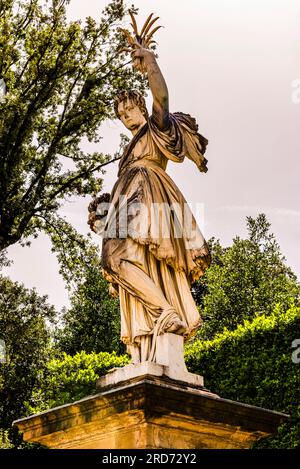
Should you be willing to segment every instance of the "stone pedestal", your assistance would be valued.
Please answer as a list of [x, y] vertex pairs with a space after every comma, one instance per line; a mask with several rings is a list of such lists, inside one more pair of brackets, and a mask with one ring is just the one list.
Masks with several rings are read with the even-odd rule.
[[179, 381], [172, 378], [174, 371], [171, 366], [167, 366], [146, 362], [136, 365], [130, 365], [112, 371], [98, 381], [99, 393], [74, 402], [15, 422], [13, 423], [23, 432], [25, 441], [38, 442], [51, 448], [70, 449], [146, 449], [154, 448], [173, 449], [193, 449], [206, 448], [215, 449], [248, 448], [259, 438], [276, 432], [278, 425], [287, 419], [288, 415], [224, 399], [211, 393], [202, 386], [203, 378], [187, 372], [181, 368]]

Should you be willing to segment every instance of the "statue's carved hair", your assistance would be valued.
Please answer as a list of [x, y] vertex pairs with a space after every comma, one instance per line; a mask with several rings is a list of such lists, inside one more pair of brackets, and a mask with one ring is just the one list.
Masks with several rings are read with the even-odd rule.
[[118, 109], [119, 104], [124, 101], [130, 100], [136, 104], [139, 108], [146, 119], [148, 118], [148, 111], [146, 107], [145, 99], [138, 91], [132, 90], [126, 91], [128, 90], [121, 90], [117, 95], [115, 99], [114, 105], [114, 109], [116, 117], [119, 118]]

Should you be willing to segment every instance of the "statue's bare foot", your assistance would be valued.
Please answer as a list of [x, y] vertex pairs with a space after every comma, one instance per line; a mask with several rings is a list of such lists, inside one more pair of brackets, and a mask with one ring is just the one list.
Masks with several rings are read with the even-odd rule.
[[182, 322], [179, 318], [177, 319], [176, 319], [167, 325], [165, 332], [179, 334], [179, 335], [184, 334], [185, 330], [186, 332], [187, 325], [183, 320]]

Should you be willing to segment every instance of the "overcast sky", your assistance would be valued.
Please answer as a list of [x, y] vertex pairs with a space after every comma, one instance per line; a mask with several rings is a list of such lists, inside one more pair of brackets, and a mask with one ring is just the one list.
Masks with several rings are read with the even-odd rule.
[[[213, 236], [220, 239], [223, 245], [230, 245], [233, 236], [246, 236], [246, 216], [265, 212], [287, 261], [300, 278], [300, 197], [299, 192], [300, 156], [300, 0], [137, 0], [133, 3], [140, 9], [140, 23], [152, 12], [158, 15], [164, 28], [157, 33], [159, 62], [169, 88], [171, 112], [182, 111], [196, 117], [200, 132], [209, 139], [206, 156], [209, 162], [207, 174], [199, 173], [195, 165], [188, 161], [181, 164], [170, 163], [167, 170], [190, 203], [204, 205], [204, 220], [199, 220], [206, 238]], [[23, 282], [26, 287], [35, 287], [41, 294], [48, 294], [50, 302], [59, 308], [68, 304], [68, 296], [58, 270], [56, 258], [50, 251], [50, 242], [42, 235], [29, 249], [14, 245], [7, 251], [15, 263], [4, 271], [13, 279]], [[97, 19], [106, 1], [102, 0], [71, 0], [68, 17], [73, 20], [90, 15]], [[83, 233], [87, 232], [87, 208], [90, 198], [77, 200], [65, 206], [62, 213]], [[103, 139], [97, 147], [99, 151], [114, 153], [119, 146], [119, 134], [125, 130], [119, 122], [113, 121], [103, 125]], [[109, 192], [116, 177], [116, 167], [110, 165], [104, 178], [104, 190]]]

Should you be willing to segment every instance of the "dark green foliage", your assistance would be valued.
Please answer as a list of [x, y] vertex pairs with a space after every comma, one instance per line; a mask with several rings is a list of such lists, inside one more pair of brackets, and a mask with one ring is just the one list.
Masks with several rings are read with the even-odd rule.
[[90, 235], [84, 236], [79, 233], [64, 219], [60, 217], [56, 217], [55, 224], [47, 226], [46, 230], [51, 239], [52, 245], [52, 250], [56, 255], [60, 266], [59, 271], [66, 283], [67, 288], [71, 293], [76, 290], [84, 283], [89, 270], [99, 266], [100, 253], [98, 247], [91, 240]]
[[13, 420], [26, 415], [25, 401], [30, 399], [33, 390], [40, 382], [42, 374], [50, 355], [49, 349], [50, 335], [45, 321], [53, 321], [55, 310], [47, 304], [46, 297], [41, 297], [33, 290], [27, 290], [23, 286], [4, 277], [0, 277], [0, 338], [5, 341], [6, 349], [6, 361], [0, 364], [0, 428], [8, 428]]
[[54, 229], [49, 232], [52, 240], [53, 250], [57, 255], [60, 265], [60, 271], [70, 292], [71, 307], [62, 313], [60, 324], [55, 333], [56, 345], [60, 350], [72, 355], [83, 350], [87, 352], [115, 351], [121, 354], [125, 349], [120, 340], [120, 320], [119, 301], [110, 295], [108, 282], [104, 279], [101, 273], [100, 254], [97, 247], [91, 242], [90, 238], [79, 234], [66, 221], [59, 219], [59, 230]]
[[[46, 449], [45, 446], [38, 443], [31, 443], [23, 441], [23, 435], [16, 427], [12, 427], [8, 430], [4, 430], [0, 429], [0, 445], [0, 449], [25, 449], [29, 450], [34, 449]], [[1, 442], [2, 437], [2, 444]]]
[[102, 276], [100, 270], [100, 265], [97, 264], [86, 270], [86, 277], [84, 281], [73, 294], [71, 298], [71, 308], [63, 315], [63, 329], [58, 331], [57, 336], [59, 348], [63, 351], [72, 355], [82, 350], [89, 352], [110, 352], [115, 351], [121, 354], [125, 349], [120, 340], [120, 320], [119, 301], [110, 295], [108, 282]]
[[225, 328], [233, 330], [246, 319], [251, 319], [257, 314], [266, 314], [271, 311], [278, 302], [287, 310], [291, 302], [299, 300], [300, 290], [296, 275], [285, 265], [285, 259], [282, 255], [273, 234], [269, 233], [270, 225], [266, 219], [265, 215], [261, 214], [255, 219], [247, 217], [248, 239], [234, 238], [232, 246], [223, 249], [219, 242], [214, 239], [210, 241], [213, 258], [213, 263], [201, 280], [193, 286], [194, 295], [200, 308], [200, 313], [204, 322], [198, 336], [209, 340]]
[[121, 89], [135, 88], [144, 91], [146, 81], [129, 66], [130, 58], [120, 52], [125, 40], [118, 29], [126, 12], [123, 0], [111, 0], [98, 20], [88, 17], [82, 25], [79, 21], [69, 23], [66, 18], [65, 10], [68, 0], [55, 0], [47, 2], [36, 0], [0, 0], [0, 78], [5, 80], [7, 91], [0, 101], [0, 250], [32, 235], [36, 236], [50, 224], [59, 228], [58, 209], [66, 197], [97, 193], [102, 186], [101, 165], [111, 159], [100, 151], [88, 153], [81, 149], [83, 136], [91, 142], [100, 142], [100, 126], [107, 119], [114, 118], [113, 104], [116, 93]]
[[190, 371], [204, 375], [206, 387], [222, 397], [279, 411], [289, 413], [293, 417], [291, 422], [281, 427], [279, 437], [266, 440], [260, 443], [256, 447], [300, 448], [300, 363], [294, 363], [292, 359], [293, 348], [292, 344], [295, 339], [300, 339], [300, 307], [292, 306], [287, 312], [283, 306], [277, 306], [269, 315], [259, 315], [252, 320], [240, 325], [233, 331], [226, 330], [210, 341], [203, 341], [197, 340], [186, 347], [186, 360]]
[[[109, 369], [126, 365], [130, 362], [128, 355], [118, 356], [114, 353], [92, 353], [88, 354], [83, 351], [73, 356], [70, 356], [64, 353], [58, 354], [56, 358], [51, 358], [48, 362], [46, 367], [41, 370], [40, 379], [32, 391], [30, 398], [25, 403], [25, 415], [35, 414], [64, 404], [70, 403], [97, 392], [96, 386], [96, 382], [99, 377], [107, 373]], [[15, 427], [8, 432], [3, 433], [3, 447], [11, 447], [12, 443], [14, 448], [23, 449], [43, 449], [44, 447], [36, 443], [27, 443], [22, 440], [22, 436]], [[2, 432], [0, 430], [0, 446]]]
[[61, 357], [50, 360], [44, 373], [39, 387], [34, 390], [30, 403], [27, 404], [27, 413], [37, 413], [44, 410], [78, 400], [96, 392], [96, 382], [98, 378], [106, 373], [111, 368], [124, 366], [129, 363], [129, 357], [125, 355], [123, 356], [118, 356], [114, 353], [89, 353], [81, 352], [71, 357], [63, 352]]

